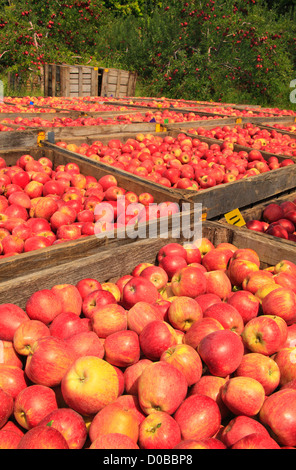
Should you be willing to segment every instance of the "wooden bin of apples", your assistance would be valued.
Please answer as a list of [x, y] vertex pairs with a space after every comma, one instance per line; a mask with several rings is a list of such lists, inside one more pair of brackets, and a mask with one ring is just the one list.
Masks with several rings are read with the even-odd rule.
[[280, 132], [276, 129], [269, 129], [264, 126], [260, 127], [260, 123], [247, 122], [240, 124], [232, 124], [224, 126], [214, 126], [210, 124], [197, 128], [192, 127], [188, 132], [191, 134], [212, 139], [214, 142], [218, 140], [220, 143], [227, 142], [230, 148], [235, 148], [238, 150], [244, 150], [248, 148], [260, 150], [266, 157], [270, 157], [272, 155], [284, 156], [288, 158], [292, 158], [296, 156], [296, 137], [293, 133], [285, 132]]
[[54, 133], [54, 139], [58, 140], [67, 139], [71, 141], [77, 137], [86, 139], [103, 134], [110, 134], [132, 132], [154, 132], [157, 125], [163, 125], [167, 122], [173, 125], [172, 123], [182, 123], [195, 122], [196, 125], [202, 125], [205, 121], [222, 119], [225, 123], [232, 124], [234, 120], [215, 115], [209, 116], [205, 116], [192, 112], [183, 113], [170, 110], [143, 111], [143, 110], [132, 109], [127, 111], [92, 113], [86, 115], [77, 111], [71, 111], [67, 114], [63, 113], [36, 113], [10, 114], [0, 115], [0, 144], [2, 149], [29, 147], [36, 145], [38, 141], [38, 136], [42, 133], [46, 134], [43, 138], [47, 139], [50, 133]]
[[277, 257], [277, 240], [271, 254], [258, 234], [239, 231], [208, 220], [203, 225], [202, 236], [191, 243], [175, 238], [137, 241], [129, 246], [111, 247], [109, 251], [76, 261], [22, 277], [21, 283], [14, 279], [0, 284], [0, 338], [2, 349], [0, 368], [0, 449], [6, 449], [232, 449], [296, 449], [295, 331], [296, 313], [296, 264], [290, 261], [288, 248], [283, 259]]
[[[260, 233], [264, 235], [280, 238], [284, 244], [289, 243], [293, 246], [296, 241], [296, 192], [292, 191], [282, 195], [277, 198], [272, 198], [254, 206], [241, 211], [241, 215], [246, 223], [242, 228], [252, 230]], [[222, 223], [227, 223], [225, 218], [221, 219]]]
[[[165, 190], [161, 187], [149, 188], [141, 181], [131, 180], [124, 174], [114, 174], [109, 166], [99, 168], [89, 160], [83, 161], [60, 150], [38, 147], [20, 151], [1, 152], [0, 161], [0, 281], [19, 277], [26, 273], [40, 270], [50, 266], [56, 266], [67, 261], [85, 257], [114, 245], [133, 242], [138, 235], [127, 234], [127, 230], [136, 224], [146, 230], [147, 224], [158, 233], [165, 217], [167, 221], [166, 230], [171, 231], [173, 213], [181, 214], [183, 198], [182, 194]], [[185, 208], [189, 213], [189, 219], [191, 222], [191, 209], [187, 204]]]
[[203, 204], [209, 219], [220, 216], [234, 209], [247, 206], [295, 187], [296, 159], [277, 155], [268, 156], [262, 151], [246, 147], [242, 150], [234, 148], [231, 142], [222, 142], [176, 130], [172, 130], [168, 128], [167, 132], [155, 132], [147, 134], [140, 132], [119, 134], [101, 135], [87, 139], [80, 138], [58, 141], [54, 144], [45, 141], [44, 145], [53, 148], [61, 147], [71, 155], [78, 155], [82, 158], [88, 158], [100, 167], [110, 166], [119, 174], [129, 174], [131, 179], [138, 178], [147, 183], [175, 190], [179, 190], [194, 203], [199, 203]]

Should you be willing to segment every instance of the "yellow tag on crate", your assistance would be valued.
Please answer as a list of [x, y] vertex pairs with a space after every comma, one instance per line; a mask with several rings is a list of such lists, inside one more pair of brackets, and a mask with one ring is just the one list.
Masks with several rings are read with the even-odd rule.
[[202, 212], [202, 221], [206, 221], [207, 217], [207, 212]]
[[239, 227], [241, 227], [245, 225], [246, 224], [244, 219], [239, 209], [235, 209], [225, 214], [224, 215], [227, 222], [231, 225], [235, 225]]
[[37, 138], [37, 144], [40, 146], [44, 145], [42, 143], [42, 141], [46, 140], [45, 139], [45, 133], [46, 132], [42, 131], [38, 133]]
[[237, 118], [236, 120], [236, 124], [238, 124], [242, 123], [242, 119], [241, 118]]

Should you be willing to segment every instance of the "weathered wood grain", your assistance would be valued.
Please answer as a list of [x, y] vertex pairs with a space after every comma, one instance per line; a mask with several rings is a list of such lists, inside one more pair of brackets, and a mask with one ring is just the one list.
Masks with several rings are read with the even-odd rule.
[[[148, 262], [155, 263], [159, 249], [166, 244], [172, 242], [184, 242], [178, 237], [171, 237], [167, 238], [147, 239], [136, 241], [131, 244], [111, 247], [107, 249], [78, 260], [72, 260], [60, 266], [53, 266], [0, 283], [0, 303], [14, 303], [24, 308], [28, 299], [35, 291], [52, 287], [57, 284], [75, 284], [83, 278], [96, 278], [101, 282], [114, 281], [123, 275], [131, 273], [134, 267], [141, 262]], [[288, 244], [284, 245], [275, 240], [264, 240], [259, 234], [240, 231], [238, 227], [227, 226], [216, 222], [208, 221], [203, 223], [202, 230], [202, 236], [208, 238], [215, 246], [222, 242], [228, 242], [233, 244], [238, 248], [251, 248], [257, 252], [261, 261], [261, 267], [273, 266], [282, 259], [288, 259], [296, 263], [296, 254], [294, 246]]]

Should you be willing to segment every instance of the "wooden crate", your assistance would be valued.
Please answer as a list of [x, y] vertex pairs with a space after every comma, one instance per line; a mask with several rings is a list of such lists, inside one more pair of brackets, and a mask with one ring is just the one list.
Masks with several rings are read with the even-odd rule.
[[[122, 228], [113, 237], [106, 234], [94, 235], [55, 245], [42, 249], [6, 258], [0, 258], [0, 283], [10, 279], [17, 278], [24, 275], [52, 267], [54, 269], [70, 261], [76, 261], [82, 258], [87, 258], [95, 253], [100, 254], [106, 249], [125, 244], [132, 244], [135, 239]], [[4, 158], [8, 166], [15, 164], [18, 158], [25, 153], [30, 154], [36, 159], [46, 155], [53, 163], [53, 168], [72, 162], [77, 163], [82, 174], [95, 176], [97, 179], [112, 172], [110, 167], [98, 167], [89, 160], [81, 159], [62, 151], [45, 148], [28, 148], [24, 151], [16, 150], [7, 152], [1, 151], [0, 156]], [[115, 175], [119, 186], [139, 194], [148, 190], [153, 195], [155, 204], [168, 201], [177, 204], [180, 208], [179, 217], [185, 219], [179, 220], [180, 224], [194, 221], [196, 217], [190, 204], [181, 206], [187, 202], [183, 199], [183, 195], [175, 191], [167, 191], [161, 188], [147, 188], [143, 181], [131, 179], [123, 174], [116, 173]], [[169, 233], [176, 228], [176, 219], [169, 217], [166, 225], [162, 225], [165, 221], [160, 219], [150, 222], [150, 226], [142, 224], [142, 233], [161, 234], [165, 236], [166, 228]], [[185, 214], [181, 214], [182, 206]]]
[[45, 64], [44, 69], [44, 96], [61, 97], [94, 96], [98, 96], [98, 72], [97, 68], [89, 66], [81, 66], [79, 65], [75, 66], [67, 65]]
[[[263, 211], [269, 204], [274, 203], [279, 204], [286, 201], [291, 201], [296, 199], [296, 191], [287, 191], [281, 194], [275, 198], [273, 197], [254, 205], [247, 207], [240, 211], [241, 214], [245, 222], [255, 219], [256, 220], [262, 220]], [[294, 241], [283, 239], [278, 238], [268, 234], [258, 232], [258, 236], [265, 240], [269, 243], [275, 240], [278, 242], [278, 246], [286, 246], [290, 249], [294, 249], [296, 255], [296, 245]], [[239, 229], [243, 232], [253, 232], [244, 225]], [[218, 221], [224, 225], [229, 225], [225, 217], [223, 217]]]
[[113, 68], [99, 68], [98, 71], [99, 84], [98, 85], [98, 96], [108, 97], [121, 98], [135, 95], [136, 82], [137, 78], [137, 73]]
[[[260, 128], [265, 129], [269, 131], [274, 130], [279, 133], [284, 134], [286, 134], [292, 137], [292, 138], [296, 138], [296, 118], [287, 118], [280, 121], [276, 120], [269, 120], [271, 121], [262, 120], [260, 123]], [[278, 128], [277, 125], [280, 124], [285, 127], [289, 127], [293, 126], [295, 129], [294, 131], [290, 131], [283, 129]]]
[[[174, 126], [168, 125], [167, 128], [168, 131], [173, 130], [178, 130], [182, 132], [185, 132], [188, 136], [195, 137], [202, 141], [206, 142], [210, 144], [223, 144], [224, 140], [220, 140], [216, 138], [211, 138], [196, 134], [194, 131], [197, 125], [193, 122], [188, 125], [188, 122], [181, 126]], [[251, 119], [253, 120], [247, 119], [245, 120], [240, 118], [234, 122], [236, 123], [230, 123], [226, 125], [231, 128], [241, 124], [251, 123], [260, 128], [270, 130], [272, 129], [261, 125], [262, 120], [257, 118]], [[286, 158], [296, 160], [296, 157], [286, 156], [282, 154], [274, 154], [265, 150], [262, 148], [259, 150], [264, 158], [267, 160], [270, 156], [275, 156], [281, 161]], [[254, 150], [254, 148], [246, 146], [241, 145], [234, 143], [233, 151], [248, 151]], [[205, 128], [209, 130], [220, 126], [219, 122], [216, 121], [203, 124], [201, 127]], [[296, 139], [296, 134], [283, 131], [282, 134], [288, 134], [292, 139]], [[282, 120], [278, 122], [286, 122]]]
[[[82, 257], [78, 260], [70, 259], [67, 263], [57, 266], [49, 266], [40, 271], [24, 274], [16, 279], [10, 279], [0, 283], [0, 303], [10, 302], [24, 308], [29, 297], [37, 290], [52, 288], [55, 284], [76, 284], [79, 280], [90, 277], [95, 278], [102, 282], [112, 282], [126, 274], [130, 274], [136, 265], [143, 262], [155, 263], [159, 249], [166, 244], [171, 242], [184, 243], [182, 239], [173, 236], [165, 239], [159, 238], [154, 240], [150, 239], [139, 240], [129, 245], [110, 246], [105, 250], [92, 254], [86, 258]], [[232, 243], [238, 248], [251, 248], [257, 252], [261, 261], [261, 267], [273, 266], [282, 259], [287, 259], [296, 262], [295, 250], [287, 246], [283, 246], [275, 240], [267, 242], [255, 233], [243, 232], [234, 227], [226, 226], [215, 222], [207, 221], [202, 224], [202, 236], [207, 238], [215, 245], [222, 242]]]
[[[285, 167], [262, 174], [229, 183], [198, 191], [190, 190], [179, 190], [188, 202], [202, 204], [209, 220], [220, 216], [234, 209], [248, 206], [285, 191], [296, 187], [296, 164]], [[123, 143], [129, 138], [135, 138], [137, 134], [129, 133], [123, 134], [113, 134], [92, 136], [86, 139], [79, 137], [71, 139], [71, 143], [79, 145], [83, 142], [91, 143], [96, 140], [100, 140], [105, 144], [112, 138], [119, 138]], [[117, 168], [112, 168], [118, 174], [124, 174], [131, 180], [143, 181], [147, 188], [160, 188], [160, 185]], [[154, 135], [164, 136], [168, 135], [177, 136], [180, 130], [169, 130], [166, 132], [150, 132]], [[217, 139], [198, 138], [210, 143], [218, 143]], [[101, 162], [94, 162], [99, 168], [109, 166]], [[83, 159], [87, 158], [71, 151], [70, 155], [76, 156]], [[55, 148], [56, 144], [51, 144], [45, 141], [44, 145]], [[267, 159], [272, 154], [262, 152], [263, 157]], [[253, 149], [243, 146], [243, 150], [249, 152]], [[280, 162], [286, 158], [282, 156], [277, 156]], [[70, 152], [65, 150], [66, 153]]]

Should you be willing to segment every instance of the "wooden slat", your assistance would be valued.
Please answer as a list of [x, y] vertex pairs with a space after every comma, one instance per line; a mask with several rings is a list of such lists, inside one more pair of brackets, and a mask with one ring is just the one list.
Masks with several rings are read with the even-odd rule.
[[[0, 283], [6, 280], [15, 278], [51, 267], [57, 267], [71, 261], [78, 261], [82, 258], [86, 258], [96, 253], [101, 253], [109, 247], [133, 243], [135, 239], [121, 230], [116, 236], [107, 237], [105, 234], [98, 236], [95, 235], [55, 245], [42, 249], [27, 253], [23, 253], [12, 257], [0, 259]], [[24, 153], [29, 153], [36, 159], [46, 155], [53, 163], [54, 169], [59, 165], [65, 165], [70, 162], [74, 162], [78, 164], [82, 174], [95, 176], [98, 179], [103, 176], [111, 173], [110, 168], [106, 167], [99, 168], [88, 160], [78, 159], [75, 155], [71, 156], [62, 150], [53, 150], [49, 148], [38, 147], [29, 149], [4, 152], [3, 150], [0, 154], [6, 161], [7, 165], [14, 165], [19, 157]], [[184, 201], [180, 193], [166, 191], [157, 187], [150, 191], [154, 198], [155, 203], [170, 201], [180, 206]], [[140, 181], [134, 180], [130, 181], [126, 175], [116, 174], [116, 178], [119, 186], [139, 194], [147, 190], [146, 186]], [[160, 233], [161, 226], [160, 219], [151, 222], [151, 231], [153, 228], [155, 233]], [[172, 220], [169, 218], [167, 228], [169, 232], [173, 229]], [[192, 217], [191, 208], [188, 204], [184, 209], [190, 211], [190, 217]], [[146, 225], [142, 227], [146, 229]]]
[[[75, 284], [81, 279], [90, 277], [97, 278], [100, 282], [113, 281], [126, 274], [130, 273], [136, 265], [142, 262], [155, 263], [159, 249], [167, 243], [175, 242], [180, 243], [184, 242], [183, 238], [171, 236], [167, 238], [148, 239], [140, 240], [130, 244], [111, 248], [104, 251], [79, 260], [71, 261], [63, 265], [50, 267], [41, 271], [21, 276], [17, 279], [13, 279], [0, 283], [0, 303], [14, 303], [24, 308], [27, 300], [35, 291], [52, 287], [57, 284]], [[202, 227], [202, 236], [208, 238], [215, 246], [219, 243], [224, 242], [232, 243], [238, 248], [250, 248], [255, 250], [259, 256], [261, 263], [261, 267], [273, 266], [282, 259], [287, 259], [296, 263], [296, 255], [295, 248], [291, 246], [281, 246], [276, 240], [264, 241], [255, 233], [243, 233], [236, 227], [228, 227], [218, 223], [209, 221], [204, 223]]]
[[91, 91], [90, 96], [97, 96], [98, 94], [98, 70], [94, 68], [92, 68], [91, 71]]

